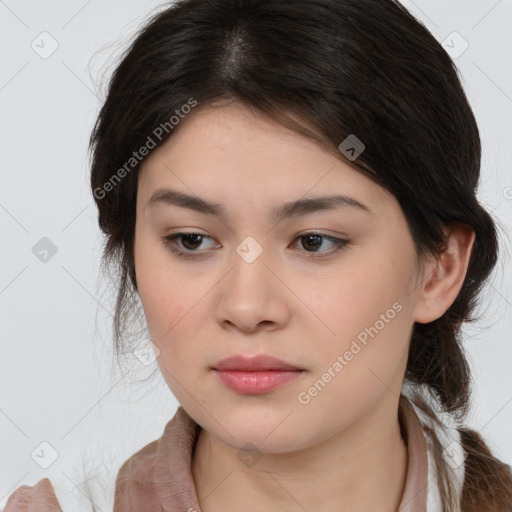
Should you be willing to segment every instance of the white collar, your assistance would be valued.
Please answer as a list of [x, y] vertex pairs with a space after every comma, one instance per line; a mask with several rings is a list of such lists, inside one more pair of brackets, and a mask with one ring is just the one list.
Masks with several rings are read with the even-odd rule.
[[[463, 428], [462, 424], [455, 419], [452, 415], [439, 409], [435, 404], [425, 385], [421, 386], [413, 383], [406, 379], [402, 389], [402, 394], [408, 398], [422, 426], [434, 430], [443, 448], [443, 456], [454, 487], [456, 506], [452, 512], [461, 512], [461, 504], [462, 490], [464, 482], [466, 453], [461, 444], [461, 437], [457, 428]], [[427, 449], [428, 473], [427, 512], [443, 512], [443, 508], [437, 480], [437, 470], [435, 464], [434, 449], [430, 433], [424, 427], [423, 432]], [[443, 426], [439, 425], [424, 413], [413, 401], [414, 395], [419, 395], [432, 407]]]

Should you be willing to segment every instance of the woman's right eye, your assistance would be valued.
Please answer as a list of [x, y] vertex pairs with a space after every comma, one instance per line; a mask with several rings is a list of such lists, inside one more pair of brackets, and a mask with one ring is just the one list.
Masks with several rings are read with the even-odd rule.
[[[206, 235], [199, 233], [178, 233], [162, 237], [163, 242], [165, 247], [178, 256], [188, 258], [198, 257], [200, 254], [194, 254], [196, 247], [206, 238], [212, 239]], [[185, 250], [179, 247], [176, 241], [179, 239], [186, 240], [184, 243], [182, 240], [181, 245], [185, 247]], [[187, 245], [194, 246], [191, 250]]]

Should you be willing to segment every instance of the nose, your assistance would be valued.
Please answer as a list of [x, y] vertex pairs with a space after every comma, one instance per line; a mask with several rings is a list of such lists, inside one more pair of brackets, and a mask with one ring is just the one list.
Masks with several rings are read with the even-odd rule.
[[261, 329], [270, 330], [282, 328], [291, 316], [288, 302], [293, 295], [283, 281], [282, 270], [276, 262], [272, 262], [270, 252], [256, 250], [255, 246], [250, 244], [245, 245], [241, 244], [232, 259], [233, 266], [217, 288], [216, 307], [216, 320], [224, 329], [236, 329], [250, 334]]

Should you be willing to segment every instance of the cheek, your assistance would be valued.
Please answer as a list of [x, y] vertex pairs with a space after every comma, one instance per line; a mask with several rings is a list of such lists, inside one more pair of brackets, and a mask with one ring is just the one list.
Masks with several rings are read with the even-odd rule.
[[389, 381], [406, 356], [412, 322], [411, 311], [413, 307], [411, 289], [411, 284], [414, 273], [414, 261], [408, 253], [397, 259], [393, 259], [393, 252], [390, 247], [387, 257], [374, 254], [369, 257], [361, 256], [352, 260], [346, 267], [349, 271], [339, 273], [336, 279], [330, 281], [329, 288], [324, 288], [324, 294], [318, 293], [316, 303], [318, 314], [329, 327], [328, 336], [319, 337], [316, 346], [319, 358], [324, 368], [318, 370], [322, 372], [330, 368], [341, 354], [343, 358], [343, 378], [336, 380], [341, 387], [351, 383], [357, 388], [378, 383], [378, 377], [370, 375], [370, 369], [385, 382]]
[[[327, 291], [328, 298], [322, 297], [322, 311], [318, 313], [335, 333], [328, 336], [319, 336], [315, 341], [316, 364], [310, 385], [321, 390], [313, 400], [315, 411], [328, 422], [329, 415], [323, 411], [332, 411], [332, 403], [339, 404], [339, 412], [335, 413], [339, 422], [349, 422], [390, 389], [398, 389], [402, 372], [406, 363], [411, 324], [407, 293], [407, 280], [382, 267], [361, 262], [361, 266], [342, 276]], [[327, 383], [325, 387], [319, 380]]]
[[[382, 314], [393, 319], [397, 318], [396, 310], [405, 308], [403, 302], [407, 295], [409, 279], [405, 278], [409, 269], [406, 262], [402, 263], [400, 273], [390, 263], [386, 266], [374, 260], [355, 257], [353, 262], [346, 266], [346, 272], [342, 269], [324, 283], [316, 293], [310, 296], [312, 308], [318, 310], [318, 315], [324, 318], [325, 322], [330, 328], [331, 336], [340, 336], [346, 339], [353, 337], [379, 320]], [[392, 307], [397, 302], [401, 304], [402, 308], [396, 305]]]
[[[148, 326], [154, 342], [158, 344], [165, 335], [178, 321], [185, 313], [184, 301], [178, 300], [177, 290], [183, 291], [184, 285], [178, 273], [172, 271], [170, 259], [162, 248], [159, 241], [143, 235], [136, 238], [135, 249], [135, 269], [139, 294]], [[178, 297], [182, 299], [182, 292]]]
[[212, 288], [213, 282], [211, 278], [183, 272], [183, 264], [173, 261], [166, 251], [149, 239], [145, 245], [142, 236], [139, 244], [135, 246], [135, 266], [139, 295], [152, 341], [160, 349], [159, 364], [164, 365], [166, 369], [179, 371], [179, 365], [187, 367], [188, 360], [194, 361], [198, 351], [194, 345], [196, 339], [199, 343], [198, 328], [204, 324], [204, 317], [205, 297]]

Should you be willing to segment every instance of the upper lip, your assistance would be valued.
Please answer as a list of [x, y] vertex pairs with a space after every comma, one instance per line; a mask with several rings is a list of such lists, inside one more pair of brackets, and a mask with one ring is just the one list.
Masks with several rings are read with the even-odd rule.
[[257, 356], [249, 357], [241, 355], [236, 355], [223, 359], [212, 368], [216, 370], [247, 371], [278, 370], [301, 370], [301, 369], [275, 357], [268, 355], [262, 354]]

